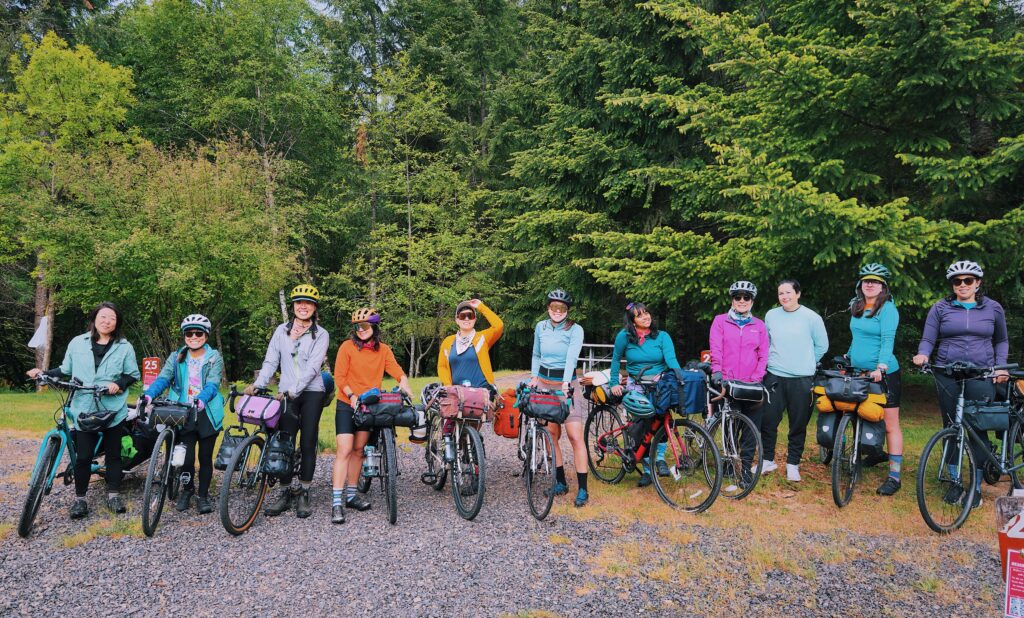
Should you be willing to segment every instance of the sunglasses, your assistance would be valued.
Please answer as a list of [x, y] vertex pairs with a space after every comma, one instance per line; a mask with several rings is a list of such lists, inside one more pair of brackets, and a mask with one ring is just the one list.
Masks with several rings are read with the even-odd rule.
[[204, 337], [208, 334], [204, 331], [200, 330], [188, 330], [183, 332], [184, 338], [195, 338]]
[[567, 305], [563, 303], [557, 302], [553, 302], [548, 305], [548, 310], [558, 313], [566, 313], [569, 309]]
[[470, 312], [462, 312], [457, 315], [457, 319], [462, 320], [472, 320], [476, 318], [476, 314], [474, 312]]
[[368, 322], [361, 322], [354, 325], [354, 329], [357, 331], [363, 331], [372, 330], [372, 325]]
[[951, 280], [954, 287], [965, 285], [969, 286], [974, 284], [978, 280], [974, 277], [962, 277], [960, 278], [955, 278]]
[[745, 302], [753, 300], [753, 296], [746, 294], [734, 294], [731, 299]]

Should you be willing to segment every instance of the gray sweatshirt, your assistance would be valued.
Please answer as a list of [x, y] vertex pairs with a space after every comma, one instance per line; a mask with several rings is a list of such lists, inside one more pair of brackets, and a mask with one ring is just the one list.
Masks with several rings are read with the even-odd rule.
[[312, 330], [306, 332], [297, 340], [292, 340], [288, 333], [287, 323], [278, 326], [270, 341], [260, 373], [254, 385], [258, 388], [265, 388], [276, 371], [280, 368], [279, 392], [286, 392], [294, 398], [306, 390], [320, 392], [325, 390], [321, 374], [321, 368], [327, 353], [329, 344], [329, 333], [318, 324], [316, 328], [315, 338]]

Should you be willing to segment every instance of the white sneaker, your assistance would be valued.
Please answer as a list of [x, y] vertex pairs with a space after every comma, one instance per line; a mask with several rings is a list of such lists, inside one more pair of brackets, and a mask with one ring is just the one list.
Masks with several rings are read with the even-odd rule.
[[778, 466], [774, 461], [770, 460], [762, 460], [762, 468], [761, 473], [766, 474], [771, 472], [777, 470]]
[[791, 464], [786, 464], [787, 476], [787, 480], [793, 482], [800, 482], [802, 479], [799, 470], [799, 465]]

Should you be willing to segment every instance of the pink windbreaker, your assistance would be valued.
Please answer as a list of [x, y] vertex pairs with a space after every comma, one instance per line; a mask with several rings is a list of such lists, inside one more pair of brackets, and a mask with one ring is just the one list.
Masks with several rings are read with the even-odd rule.
[[765, 375], [769, 352], [769, 339], [765, 322], [755, 317], [741, 329], [726, 313], [716, 316], [712, 323], [709, 336], [710, 348], [712, 359], [712, 370], [716, 372], [720, 371], [724, 379], [751, 382], [761, 382]]

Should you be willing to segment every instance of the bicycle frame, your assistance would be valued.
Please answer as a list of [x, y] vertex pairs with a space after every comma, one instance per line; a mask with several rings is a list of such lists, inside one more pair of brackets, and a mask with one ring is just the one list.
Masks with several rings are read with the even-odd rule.
[[[1016, 466], [1006, 467], [1007, 457], [1007, 444], [1010, 438], [1005, 434], [1000, 449], [1000, 458], [996, 458], [990, 448], [989, 444], [967, 423], [963, 422], [963, 415], [965, 399], [966, 379], [960, 382], [960, 392], [957, 400], [955, 418], [951, 427], [957, 429], [958, 435], [957, 445], [956, 470], [962, 463], [963, 447], [966, 439], [979, 448], [977, 449], [984, 457], [986, 461], [995, 465], [1001, 475], [1015, 472], [1024, 468], [1024, 462]], [[943, 445], [943, 461], [949, 461], [948, 453], [949, 443]], [[1010, 413], [1019, 420], [1018, 412], [1014, 410]], [[976, 462], [979, 469], [983, 468], [984, 462]], [[960, 480], [954, 478], [950, 480]]]
[[[99, 396], [95, 388], [72, 386], [68, 391], [67, 397], [61, 403], [59, 414], [55, 413], [56, 426], [45, 434], [41, 442], [33, 468], [33, 474], [40, 463], [42, 456], [47, 444], [54, 438], [59, 440], [58, 452], [55, 461], [59, 464], [63, 459], [66, 450], [69, 457], [69, 466], [65, 471], [58, 474], [59, 465], [54, 465], [48, 476], [45, 486], [45, 492], [49, 494], [55, 479], [59, 476], [65, 479], [65, 484], [70, 484], [77, 458], [77, 449], [75, 441], [71, 439], [71, 430], [67, 422], [67, 417], [70, 410], [70, 402], [78, 391], [91, 392], [95, 404], [99, 408]], [[103, 437], [101, 433], [98, 437], [97, 444], [93, 458], [103, 451]], [[100, 471], [104, 467], [94, 462], [91, 466], [91, 474]], [[57, 386], [70, 383], [62, 383], [54, 381], [52, 385]]]

